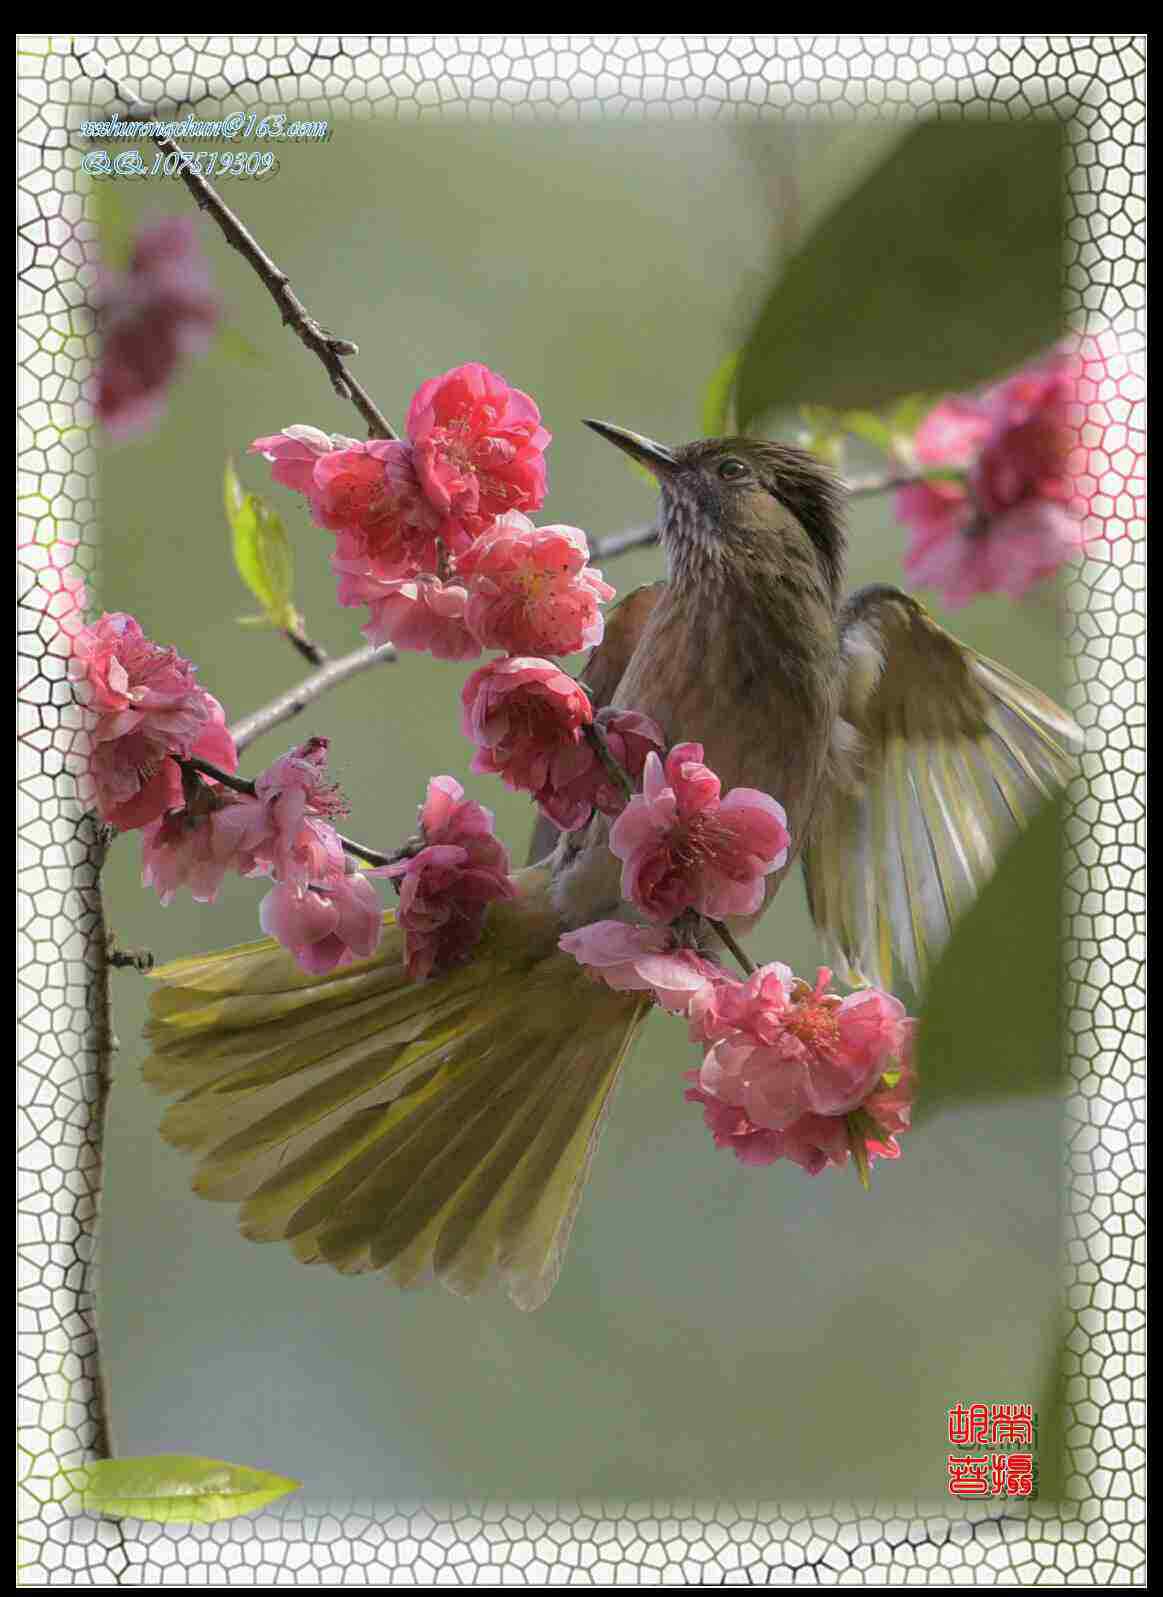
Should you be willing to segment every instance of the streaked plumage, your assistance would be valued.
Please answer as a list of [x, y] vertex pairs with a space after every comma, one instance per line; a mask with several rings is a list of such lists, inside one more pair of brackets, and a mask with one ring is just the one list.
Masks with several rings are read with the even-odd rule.
[[[465, 1295], [500, 1279], [518, 1307], [536, 1308], [552, 1289], [615, 1079], [647, 1012], [643, 999], [594, 985], [555, 944], [562, 929], [619, 912], [619, 865], [606, 846], [608, 823], [600, 815], [581, 833], [535, 837], [533, 858], [555, 842], [551, 859], [519, 874], [520, 900], [493, 906], [484, 940], [469, 964], [419, 988], [404, 979], [400, 935], [389, 914], [378, 956], [322, 979], [307, 976], [272, 942], [176, 962], [155, 972], [147, 1080], [179, 1099], [163, 1119], [163, 1135], [200, 1156], [194, 1187], [205, 1197], [240, 1202], [243, 1234], [255, 1240], [288, 1240], [298, 1258], [348, 1272], [382, 1270], [404, 1287], [435, 1277]], [[1069, 777], [1078, 730], [1044, 695], [952, 639], [898, 588], [866, 588], [841, 604], [844, 549], [836, 483], [808, 454], [753, 440], [707, 440], [674, 452], [606, 427], [598, 428], [660, 476], [668, 580], [631, 593], [611, 615], [605, 639], [583, 674], [596, 702], [636, 708], [658, 720], [669, 742], [700, 741], [724, 785], [771, 791], [787, 808], [794, 850], [805, 862], [811, 912], [850, 979], [890, 986], [895, 959], [917, 985], [1014, 830]], [[768, 903], [787, 872], [769, 878]]]

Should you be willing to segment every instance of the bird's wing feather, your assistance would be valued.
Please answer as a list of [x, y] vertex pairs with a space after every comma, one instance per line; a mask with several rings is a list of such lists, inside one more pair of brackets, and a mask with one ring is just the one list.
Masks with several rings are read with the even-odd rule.
[[[634, 588], [606, 612], [603, 640], [590, 653], [581, 677], [596, 711], [610, 704], [641, 638], [651, 614], [666, 585], [664, 579]], [[537, 864], [552, 851], [561, 835], [560, 830], [543, 815], [536, 823], [527, 858], [529, 864]]]
[[1051, 700], [1010, 671], [956, 641], [933, 621], [918, 602], [894, 587], [863, 588], [848, 600], [840, 619], [847, 676], [842, 716], [859, 734], [858, 747], [820, 801], [804, 861], [810, 907], [816, 924], [827, 937], [846, 981], [892, 987], [894, 958], [918, 988], [956, 920], [988, 879], [1009, 839], [1071, 778], [1083, 739], [1077, 726]]

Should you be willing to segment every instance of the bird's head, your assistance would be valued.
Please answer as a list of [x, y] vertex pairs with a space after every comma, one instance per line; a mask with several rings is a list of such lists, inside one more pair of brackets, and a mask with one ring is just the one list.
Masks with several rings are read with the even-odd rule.
[[807, 451], [767, 441], [741, 437], [700, 440], [672, 448], [608, 423], [590, 420], [585, 424], [649, 470], [659, 482], [661, 497], [659, 530], [675, 580], [703, 578], [727, 567], [745, 573], [760, 567], [791, 570], [806, 563], [813, 565], [834, 597], [838, 595], [843, 579], [846, 541], [842, 520], [842, 491], [837, 478]]

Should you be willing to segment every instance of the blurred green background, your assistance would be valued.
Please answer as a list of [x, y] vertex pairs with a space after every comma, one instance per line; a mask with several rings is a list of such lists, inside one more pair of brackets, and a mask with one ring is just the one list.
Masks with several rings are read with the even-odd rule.
[[[189, 1193], [190, 1164], [156, 1135], [162, 1105], [139, 1081], [146, 982], [115, 972], [116, 1077], [107, 1131], [101, 1326], [117, 1451], [183, 1451], [274, 1468], [303, 1479], [306, 1494], [398, 1498], [575, 1496], [941, 1497], [945, 1480], [945, 1410], [957, 1401], [1029, 1401], [1041, 1410], [1046, 1447], [1057, 1328], [1061, 1111], [1053, 1094], [959, 1108], [924, 1122], [866, 1197], [851, 1174], [746, 1169], [714, 1146], [681, 1089], [695, 1056], [680, 1023], [656, 1015], [621, 1085], [558, 1288], [543, 1311], [523, 1317], [501, 1297], [462, 1302], [434, 1288], [416, 1295], [298, 1265], [286, 1249], [243, 1242], [230, 1207], [208, 1205]], [[273, 180], [227, 183], [223, 190], [323, 324], [361, 346], [354, 370], [397, 425], [422, 379], [477, 358], [535, 396], [554, 435], [544, 521], [570, 521], [598, 537], [653, 518], [654, 492], [578, 420], [599, 416], [675, 443], [697, 435], [704, 384], [758, 313], [777, 257], [886, 151], [892, 130], [680, 124], [512, 128], [363, 122], [337, 128], [330, 144], [288, 148]], [[363, 613], [335, 606], [325, 536], [245, 446], [295, 421], [359, 435], [359, 417], [332, 394], [317, 362], [285, 331], [249, 268], [205, 225], [228, 320], [258, 352], [241, 364], [221, 348], [182, 379], [158, 434], [103, 457], [100, 605], [134, 613], [151, 636], [192, 658], [233, 719], [260, 705], [303, 675], [299, 659], [277, 635], [236, 625], [255, 606], [232, 570], [220, 497], [224, 456], [284, 513], [297, 552], [297, 598], [310, 632], [334, 654], [356, 646]], [[491, 808], [516, 858], [523, 858], [531, 817], [525, 801], [469, 771], [456, 698], [466, 667], [412, 655], [352, 682], [244, 757], [246, 775], [313, 732], [332, 738], [332, 769], [352, 803], [351, 833], [386, 849], [409, 833], [429, 774], [448, 771]], [[140, 842], [128, 836], [115, 843], [106, 874], [108, 920], [123, 945], [149, 947], [159, 960], [255, 937], [261, 884], [229, 879], [216, 906], [160, 905], [139, 886]], [[946, 621], [960, 637], [1054, 693], [1057, 681], [1057, 610], [1052, 593], [1031, 602], [981, 601]], [[861, 501], [852, 508], [851, 584], [898, 580], [904, 537], [885, 501]], [[765, 922], [753, 951], [810, 975], [822, 958], [797, 876]], [[191, 207], [180, 184], [119, 185], [132, 216]], [[647, 549], [606, 566], [621, 592], [661, 573], [661, 555]], [[1043, 1020], [1043, 1047], [1056, 1049], [1056, 991], [1035, 986], [1024, 1001]]]

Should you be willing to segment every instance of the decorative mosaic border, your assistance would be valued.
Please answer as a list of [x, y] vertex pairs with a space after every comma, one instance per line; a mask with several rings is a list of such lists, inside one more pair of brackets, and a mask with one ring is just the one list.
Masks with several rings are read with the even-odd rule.
[[[1142, 529], [1130, 525], [1130, 481], [1142, 456], [1144, 45], [1143, 36], [407, 36], [334, 38], [113, 36], [19, 39], [18, 164], [20, 193], [21, 591], [32, 600], [19, 619], [22, 699], [20, 967], [24, 975], [20, 1066], [22, 1573], [25, 1584], [952, 1584], [1138, 1584], [1143, 1578], [1142, 1384], [1143, 1008], [1142, 968], [1144, 653]], [[44, 546], [54, 536], [80, 539], [79, 564], [91, 569], [97, 529], [92, 455], [74, 421], [90, 350], [71, 317], [81, 298], [75, 276], [86, 238], [75, 122], [106, 107], [111, 79], [152, 102], [194, 103], [207, 118], [236, 107], [309, 102], [322, 115], [489, 117], [531, 121], [590, 117], [732, 119], [795, 115], [810, 121], [855, 115], [905, 121], [923, 115], [1058, 116], [1069, 135], [1067, 306], [1076, 327], [1114, 326], [1127, 362], [1115, 415], [1123, 433], [1107, 498], [1109, 552], [1070, 586], [1072, 706], [1094, 741], [1075, 791], [1068, 830], [1066, 958], [1073, 999], [1070, 1033], [1068, 1295], [1069, 1510], [949, 1514], [947, 1505], [606, 1502], [525, 1506], [470, 1503], [406, 1508], [351, 1501], [311, 1513], [296, 1505], [197, 1531], [67, 1516], [55, 1472], [87, 1455], [103, 1424], [92, 1359], [93, 1250], [99, 1171], [89, 1132], [100, 1109], [94, 1040], [106, 1022], [89, 989], [103, 927], [94, 879], [95, 840], [60, 793], [72, 746], [62, 661], [44, 613], [60, 579]]]

